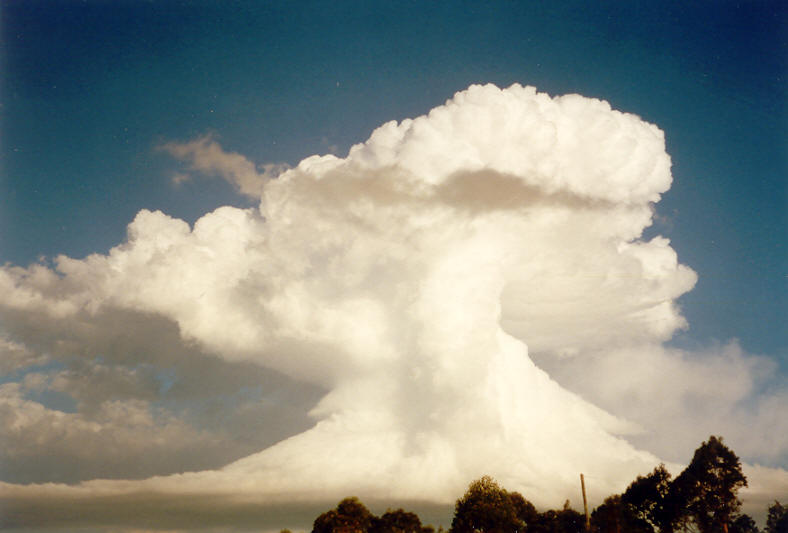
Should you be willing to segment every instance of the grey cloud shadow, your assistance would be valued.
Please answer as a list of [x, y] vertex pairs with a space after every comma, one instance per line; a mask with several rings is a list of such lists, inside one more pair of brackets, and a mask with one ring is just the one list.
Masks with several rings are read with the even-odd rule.
[[[563, 206], [570, 209], [609, 209], [615, 207], [616, 203], [559, 189], [552, 191], [529, 183], [522, 177], [489, 169], [455, 172], [438, 185], [429, 185], [395, 168], [387, 167], [373, 170], [361, 169], [331, 171], [321, 180], [307, 179], [291, 181], [291, 186], [304, 189], [303, 194], [319, 192], [318, 197], [328, 199], [327, 206], [333, 209], [347, 202], [354, 202], [361, 199], [368, 200], [382, 206], [393, 206], [401, 204], [416, 205], [437, 202], [443, 205], [476, 214], [488, 211], [521, 209], [536, 205], [555, 207]], [[399, 178], [392, 180], [392, 173]]]
[[[110, 528], [166, 530], [178, 529], [189, 530], [255, 531], [288, 529], [310, 531], [314, 519], [322, 513], [336, 506], [338, 499], [284, 502], [255, 501], [247, 497], [243, 499], [219, 494], [176, 495], [153, 492], [138, 492], [123, 495], [83, 496], [22, 495], [0, 496], [0, 529], [72, 530], [78, 528], [90, 531]], [[362, 497], [361, 501], [377, 514], [381, 514], [388, 508], [402, 507], [419, 515], [423, 523], [447, 527], [451, 521], [454, 505], [419, 501], [397, 501], [367, 500]]]
[[[107, 448], [101, 458], [89, 459], [69, 445], [53, 442], [51, 448], [38, 449], [39, 454], [28, 453], [29, 447], [17, 448], [23, 454], [11, 457], [8, 451], [0, 453], [0, 479], [15, 483], [52, 481], [70, 483], [97, 478], [143, 479], [149, 476], [218, 468], [312, 427], [316, 422], [307, 414], [326, 393], [322, 388], [296, 380], [252, 362], [230, 362], [206, 352], [195, 344], [182, 340], [175, 322], [158, 315], [108, 307], [93, 315], [83, 312], [71, 317], [59, 319], [28, 311], [13, 310], [0, 306], [0, 333], [41, 353], [48, 353], [51, 360], [76, 376], [72, 393], [78, 401], [80, 415], [90, 421], [103, 402], [115, 400], [142, 400], [189, 425], [204, 438], [198, 442], [186, 442], [173, 449], [153, 439], [138, 456], [124, 454], [123, 442], [115, 443], [110, 434], [94, 436], [89, 445], [100, 447], [106, 440]], [[107, 386], [113, 370], [138, 370], [138, 381], [126, 386]], [[161, 375], [173, 375], [174, 382], [162, 385]], [[101, 365], [102, 373], [90, 374], [95, 365]]]
[[527, 183], [521, 177], [492, 170], [482, 170], [471, 172], [458, 172], [453, 174], [443, 183], [435, 188], [435, 195], [444, 203], [465, 209], [475, 214], [487, 210], [508, 210], [524, 208], [538, 204], [551, 207], [562, 206], [572, 209], [606, 209], [615, 206], [613, 202], [572, 193], [564, 190], [548, 191], [538, 186]]

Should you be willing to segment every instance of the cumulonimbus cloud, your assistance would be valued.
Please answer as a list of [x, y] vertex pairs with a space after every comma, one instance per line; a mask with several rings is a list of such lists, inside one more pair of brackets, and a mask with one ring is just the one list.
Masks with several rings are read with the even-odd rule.
[[[264, 184], [244, 157], [230, 157], [210, 140], [165, 148], [175, 156], [192, 159], [196, 169], [226, 172], [244, 193], [261, 193], [260, 210], [222, 207], [190, 225], [159, 212], [141, 211], [129, 226], [128, 240], [108, 253], [79, 260], [59, 256], [54, 271], [42, 266], [0, 269], [3, 313], [37, 313], [55, 321], [79, 314], [95, 317], [114, 309], [157, 315], [177, 323], [182, 340], [229, 362], [251, 362], [328, 391], [311, 411], [315, 426], [221, 469], [133, 482], [92, 481], [81, 484], [81, 491], [132, 490], [248, 492], [286, 500], [356, 495], [449, 501], [473, 478], [486, 473], [540, 505], [557, 505], [576, 490], [578, 472], [586, 472], [601, 497], [614, 492], [660, 461], [649, 449], [632, 445], [633, 435], [648, 433], [652, 419], [632, 411], [618, 412], [597, 388], [580, 386], [576, 375], [572, 393], [535, 364], [532, 355], [580, 362], [607, 352], [623, 368], [653, 363], [667, 353], [661, 344], [686, 325], [675, 300], [695, 285], [696, 273], [681, 264], [666, 238], [641, 239], [654, 215], [654, 205], [672, 182], [662, 131], [633, 115], [612, 110], [606, 102], [574, 95], [552, 98], [529, 87], [472, 86], [425, 116], [379, 127], [367, 142], [352, 147], [347, 157], [313, 156]], [[756, 365], [741, 364], [744, 389], [757, 380]], [[741, 389], [719, 399], [734, 406], [753, 391]], [[655, 403], [672, 389], [647, 388]], [[682, 372], [681, 358], [672, 358], [673, 370]], [[588, 401], [592, 397], [609, 408], [606, 412]], [[668, 402], [681, 417], [682, 402]], [[681, 391], [701, 386], [689, 381]]]

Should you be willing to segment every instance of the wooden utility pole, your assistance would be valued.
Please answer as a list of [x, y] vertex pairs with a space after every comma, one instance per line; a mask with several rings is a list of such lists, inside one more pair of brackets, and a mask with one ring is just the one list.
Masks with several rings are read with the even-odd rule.
[[580, 476], [583, 501], [585, 517], [585, 528], [586, 532], [590, 532], [590, 519], [588, 509], [586, 493], [584, 480], [584, 476], [581, 472]]

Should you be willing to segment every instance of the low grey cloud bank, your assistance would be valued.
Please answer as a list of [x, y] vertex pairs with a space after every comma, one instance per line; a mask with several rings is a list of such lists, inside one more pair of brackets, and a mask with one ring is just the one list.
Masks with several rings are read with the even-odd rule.
[[133, 478], [218, 467], [309, 427], [313, 423], [305, 414], [322, 393], [317, 388], [291, 382], [282, 375], [250, 363], [229, 364], [181, 340], [176, 325], [159, 316], [106, 308], [99, 313], [78, 312], [68, 316], [49, 318], [35, 309], [11, 312], [6, 307], [2, 320], [4, 335], [16, 338], [16, 342], [5, 341], [0, 359], [17, 363], [17, 370], [5, 374], [4, 384], [0, 385], [0, 415], [3, 421], [0, 451], [0, 480], [24, 483], [53, 481], [71, 483], [94, 478]]
[[[17, 416], [5, 438], [33, 444], [34, 454], [57, 449], [36, 429], [35, 416], [73, 417], [75, 432], [104, 431], [128, 450], [136, 440], [170, 450], [187, 441], [213, 458], [211, 467], [192, 462], [194, 472], [135, 481], [83, 480], [73, 494], [132, 493], [258, 495], [270, 502], [325, 500], [345, 495], [450, 502], [472, 478], [488, 473], [541, 506], [556, 506], [575, 494], [579, 471], [594, 482], [593, 498], [602, 499], [663, 460], [682, 460], [710, 433], [721, 433], [750, 460], [784, 466], [788, 444], [771, 433], [786, 405], [785, 385], [768, 383], [770, 360], [745, 354], [733, 343], [707, 353], [682, 352], [663, 346], [677, 330], [687, 326], [675, 301], [696, 284], [696, 273], [680, 263], [667, 238], [641, 239], [654, 216], [654, 204], [672, 183], [662, 131], [635, 116], [612, 110], [608, 103], [575, 95], [553, 98], [517, 84], [505, 90], [489, 85], [472, 87], [420, 118], [384, 124], [345, 157], [312, 156], [274, 179], [262, 179], [255, 166], [240, 154], [227, 154], [210, 138], [164, 147], [175, 156], [191, 161], [195, 170], [219, 173], [245, 194], [260, 194], [260, 210], [221, 207], [190, 226], [161, 212], [141, 211], [129, 226], [128, 240], [108, 253], [80, 259], [57, 257], [54, 267], [1, 268], [3, 347], [16, 377], [2, 390]], [[196, 384], [231, 418], [246, 409], [269, 420], [276, 443], [249, 436], [228, 458], [210, 451], [233, 439], [239, 425], [219, 425], [205, 412], [195, 413], [200, 391], [178, 397], [178, 389]], [[223, 381], [190, 369], [192, 362], [198, 368], [257, 368], [258, 376], [286, 376], [286, 388], [269, 380], [259, 392], [228, 398], [239, 376]], [[76, 413], [29, 399], [32, 383], [73, 399]], [[110, 416], [114, 407], [140, 424], [134, 439], [121, 438], [127, 428]], [[779, 490], [785, 494], [788, 477], [783, 470], [754, 469]], [[8, 498], [35, 498], [37, 487], [2, 486]], [[137, 317], [137, 322], [113, 322], [116, 316]], [[709, 371], [721, 386], [709, 391]]]

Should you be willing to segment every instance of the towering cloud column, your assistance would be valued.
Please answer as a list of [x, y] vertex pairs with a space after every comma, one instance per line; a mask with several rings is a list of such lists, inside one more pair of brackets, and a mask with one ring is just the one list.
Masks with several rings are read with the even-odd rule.
[[[317, 379], [332, 389], [313, 412], [321, 420], [314, 429], [227, 468], [227, 472], [280, 470], [283, 463], [295, 469], [293, 493], [301, 491], [306, 477], [317, 490], [361, 489], [380, 496], [431, 497], [456, 494], [469, 479], [488, 472], [509, 486], [531, 488], [536, 501], [553, 502], [573, 486], [580, 470], [592, 473], [598, 486], [613, 490], [658, 462], [654, 456], [636, 450], [618, 436], [636, 428], [600, 410], [557, 385], [528, 358], [530, 338], [545, 352], [568, 353], [634, 341], [660, 343], [684, 324], [672, 301], [695, 284], [695, 274], [680, 265], [665, 239], [636, 240], [651, 221], [652, 205], [670, 185], [669, 160], [661, 131], [633, 116], [614, 111], [604, 102], [573, 96], [555, 98], [515, 85], [503, 91], [491, 85], [471, 87], [425, 117], [382, 125], [365, 144], [353, 146], [347, 158], [311, 157], [266, 186], [261, 207], [268, 245], [280, 263], [264, 280], [278, 280], [269, 297], [258, 299], [260, 313], [273, 321], [264, 330], [276, 340], [270, 346], [287, 346], [279, 354], [263, 355], [257, 342], [248, 354], [303, 379]], [[298, 354], [296, 362], [281, 360], [281, 353]]]
[[259, 212], [225, 207], [201, 218], [193, 227], [159, 213], [141, 212], [129, 228], [129, 241], [104, 256], [59, 261], [61, 291], [22, 279], [11, 292], [19, 306], [41, 305], [60, 313], [116, 307], [158, 313], [177, 322], [182, 337], [229, 361], [249, 360], [328, 390], [313, 412], [315, 427], [219, 470], [139, 482], [168, 491], [186, 487], [254, 491], [286, 498], [348, 495], [451, 500], [471, 479], [487, 473], [539, 504], [554, 505], [576, 490], [578, 473], [585, 472], [601, 493], [611, 493], [658, 462], [657, 457], [631, 446], [622, 436], [638, 430], [637, 425], [612, 416], [559, 385], [531, 361], [529, 350], [558, 357], [629, 346], [657, 346], [685, 324], [673, 301], [695, 284], [695, 273], [680, 264], [666, 239], [639, 240], [652, 218], [652, 205], [671, 184], [670, 165], [661, 131], [635, 116], [614, 111], [606, 102], [573, 95], [553, 98], [517, 84], [505, 90], [489, 85], [471, 87], [423, 117], [380, 126], [366, 143], [354, 146], [346, 158], [312, 156], [264, 185]]

